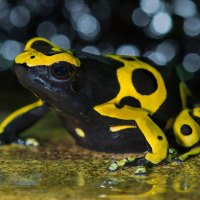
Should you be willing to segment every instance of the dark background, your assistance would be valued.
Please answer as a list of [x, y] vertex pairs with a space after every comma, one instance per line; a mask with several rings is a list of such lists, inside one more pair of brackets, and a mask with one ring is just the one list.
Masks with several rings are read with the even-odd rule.
[[12, 96], [22, 94], [21, 98], [25, 101], [29, 101], [29, 96], [19, 85], [12, 70], [13, 61], [15, 56], [23, 50], [24, 45], [28, 39], [37, 36], [44, 37], [51, 40], [61, 46], [68, 48], [76, 49], [99, 54], [115, 53], [120, 54], [143, 56], [147, 57], [157, 64], [163, 67], [172, 66], [181, 68], [181, 78], [188, 82], [194, 93], [198, 96], [199, 75], [200, 63], [200, 42], [199, 38], [200, 32], [200, 0], [173, 0], [169, 1], [159, 0], [69, 0], [62, 1], [56, 0], [20, 0], [16, 1], [6, 0], [0, 0], [0, 98], [0, 104], [7, 99], [9, 109], [9, 102], [13, 101]]

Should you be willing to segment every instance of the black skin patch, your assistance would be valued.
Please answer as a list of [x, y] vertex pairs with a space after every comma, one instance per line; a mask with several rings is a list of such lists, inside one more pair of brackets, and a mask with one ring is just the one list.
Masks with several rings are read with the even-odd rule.
[[126, 56], [119, 56], [123, 59], [129, 61], [135, 61], [135, 58], [130, 57]]
[[52, 50], [52, 46], [46, 42], [44, 41], [35, 41], [31, 46], [31, 48], [35, 49], [35, 50], [44, 54], [48, 56], [54, 55], [62, 52], [61, 50], [60, 52], [54, 51]]
[[132, 76], [132, 81], [133, 85], [137, 91], [139, 93], [143, 95], [149, 95], [156, 91], [158, 86], [157, 83], [156, 79], [152, 73], [147, 70], [143, 69], [137, 69], [133, 71]]
[[162, 140], [164, 138], [161, 136], [156, 137], [159, 139], [157, 140]]
[[127, 105], [133, 107], [141, 107], [141, 105], [139, 101], [133, 97], [129, 96], [125, 97], [121, 99], [119, 104], [122, 105]]
[[[86, 97], [87, 95], [87, 104], [93, 106], [93, 107], [99, 104], [101, 104], [111, 100], [112, 99], [119, 93], [120, 89], [116, 73], [117, 69], [123, 66], [123, 63], [113, 59], [106, 57], [93, 55], [83, 52], [73, 52], [75, 57], [76, 57], [80, 60], [81, 66], [78, 70], [78, 77], [77, 82], [78, 82], [80, 94]], [[102, 92], [102, 91], [106, 91], [107, 92]]]
[[141, 105], [140, 102], [136, 99], [134, 97], [128, 96], [123, 98], [122, 98], [119, 103], [120, 104], [115, 104], [115, 107], [121, 109], [119, 108], [123, 108], [125, 105], [133, 107], [139, 107], [140, 109]]
[[119, 109], [123, 108], [125, 106], [121, 104], [115, 104], [115, 107]]
[[188, 136], [186, 135], [191, 135], [192, 133], [192, 129], [189, 125], [185, 124], [181, 127], [181, 132], [182, 134]]
[[[193, 116], [192, 117], [195, 121], [196, 122], [200, 125], [200, 118]], [[191, 116], [191, 113], [190, 114]]]

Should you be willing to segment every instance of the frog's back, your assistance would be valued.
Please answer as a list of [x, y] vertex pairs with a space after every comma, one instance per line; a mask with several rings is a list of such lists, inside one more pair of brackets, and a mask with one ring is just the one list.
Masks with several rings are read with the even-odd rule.
[[143, 58], [139, 58], [132, 56], [109, 55], [103, 56], [97, 56], [79, 52], [76, 56], [80, 59], [81, 65], [80, 69], [81, 71], [79, 79], [81, 83], [83, 96], [86, 96], [89, 102], [91, 107], [107, 103], [115, 104], [119, 106], [127, 105], [133, 107], [141, 108], [149, 111], [160, 124], [164, 125], [167, 119], [174, 117], [179, 113], [182, 108], [182, 101], [180, 93], [180, 81], [173, 67], [165, 67], [156, 65]]

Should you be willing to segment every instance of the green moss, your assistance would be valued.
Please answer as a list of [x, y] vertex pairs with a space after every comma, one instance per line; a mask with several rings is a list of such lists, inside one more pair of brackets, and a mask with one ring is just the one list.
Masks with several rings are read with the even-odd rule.
[[98, 153], [82, 149], [76, 146], [70, 148], [62, 145], [35, 148], [23, 147], [13, 145], [11, 146], [5, 146], [0, 148], [1, 157], [0, 160], [0, 193], [1, 199], [77, 199], [96, 199], [100, 198], [111, 199], [133, 199], [137, 198], [148, 199], [160, 198], [169, 199], [177, 199], [182, 198], [197, 199], [200, 195], [199, 189], [200, 179], [199, 171], [200, 167], [199, 161], [199, 157], [194, 158], [182, 163], [173, 163], [156, 167], [150, 169], [148, 177], [134, 176], [135, 167], [125, 167], [117, 171], [112, 173], [107, 170], [111, 160], [115, 156], [112, 154], [106, 154]]

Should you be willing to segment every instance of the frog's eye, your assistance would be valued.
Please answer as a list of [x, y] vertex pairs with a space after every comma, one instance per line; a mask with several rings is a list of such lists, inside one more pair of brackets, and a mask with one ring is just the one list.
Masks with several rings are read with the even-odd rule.
[[60, 80], [67, 80], [72, 78], [74, 74], [75, 69], [72, 64], [65, 62], [58, 62], [60, 63], [56, 63], [51, 66], [51, 70], [50, 70], [53, 77]]

